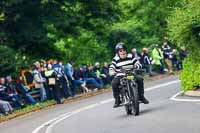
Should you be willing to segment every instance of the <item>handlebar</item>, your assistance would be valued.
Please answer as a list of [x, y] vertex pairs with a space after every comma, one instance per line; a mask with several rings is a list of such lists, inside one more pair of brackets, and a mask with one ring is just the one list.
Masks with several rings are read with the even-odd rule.
[[122, 70], [118, 71], [119, 73], [130, 74], [142, 74], [146, 72], [146, 70], [144, 69], [135, 69], [131, 68], [133, 69], [120, 69]]

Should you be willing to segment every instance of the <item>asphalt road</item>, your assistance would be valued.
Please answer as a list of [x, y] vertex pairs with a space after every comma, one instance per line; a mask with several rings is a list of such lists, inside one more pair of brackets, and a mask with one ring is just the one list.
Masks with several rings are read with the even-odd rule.
[[200, 121], [200, 102], [192, 102], [176, 101], [169, 99], [180, 91], [180, 83], [177, 76], [172, 76], [167, 78], [155, 81], [149, 81], [145, 82], [145, 86], [146, 90], [145, 94], [151, 103], [147, 105], [140, 104], [140, 116], [126, 115], [124, 107], [119, 108], [115, 109], [112, 108], [113, 104], [112, 93], [107, 93], [96, 96], [76, 102], [68, 104], [59, 105], [55, 108], [44, 110], [34, 113], [28, 115], [24, 117], [9, 121], [5, 123], [0, 124], [0, 133], [133, 133], [131, 132], [140, 133], [200, 133], [200, 127], [199, 125]]

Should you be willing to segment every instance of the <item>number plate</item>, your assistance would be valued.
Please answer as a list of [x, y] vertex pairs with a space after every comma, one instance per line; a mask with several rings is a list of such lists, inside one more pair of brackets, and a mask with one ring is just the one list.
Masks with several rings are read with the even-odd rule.
[[134, 78], [134, 76], [132, 74], [131, 76], [127, 76], [128, 81], [129, 80], [133, 80]]

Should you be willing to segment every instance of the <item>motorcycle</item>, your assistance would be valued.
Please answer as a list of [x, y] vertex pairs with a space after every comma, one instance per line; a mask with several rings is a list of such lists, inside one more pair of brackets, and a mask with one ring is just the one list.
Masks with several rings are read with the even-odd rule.
[[127, 115], [134, 114], [135, 116], [139, 115], [139, 105], [140, 101], [139, 100], [138, 85], [135, 78], [136, 73], [143, 71], [143, 70], [125, 69], [121, 69], [121, 72], [124, 74], [120, 80], [120, 86], [119, 86], [121, 91], [120, 92], [120, 98], [122, 103], [121, 106], [125, 106], [126, 113], [129, 114]]

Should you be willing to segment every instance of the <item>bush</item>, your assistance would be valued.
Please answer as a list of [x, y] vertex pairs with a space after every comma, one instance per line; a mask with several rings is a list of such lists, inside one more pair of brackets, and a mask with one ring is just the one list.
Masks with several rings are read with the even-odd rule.
[[189, 57], [186, 59], [185, 60], [183, 64], [183, 71], [181, 72], [180, 79], [182, 83], [183, 89], [185, 91], [189, 90], [193, 90], [199, 87], [200, 85], [200, 64], [198, 63], [193, 62], [191, 59], [191, 57]]
[[168, 20], [168, 24], [169, 34], [172, 41], [176, 42], [176, 44], [180, 47], [184, 46], [185, 47], [189, 50], [189, 54], [183, 65], [183, 70], [180, 77], [183, 87], [184, 91], [196, 89], [200, 84], [200, 51], [199, 53], [200, 47], [199, 49], [200, 43], [200, 9], [199, 11], [200, 4], [200, 0], [195, 0], [191, 1], [187, 0], [182, 0], [182, 6], [181, 8], [177, 8], [174, 13], [170, 16]]

